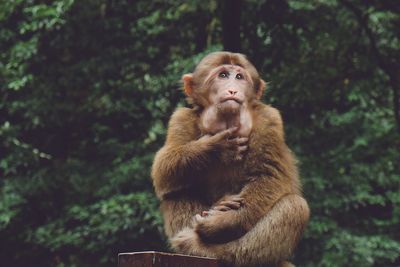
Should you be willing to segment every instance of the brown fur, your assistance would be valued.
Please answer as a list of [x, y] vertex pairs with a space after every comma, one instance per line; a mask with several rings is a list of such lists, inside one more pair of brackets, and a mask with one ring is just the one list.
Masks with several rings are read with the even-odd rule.
[[[253, 66], [243, 55], [224, 52], [211, 54], [201, 61], [192, 76], [184, 76], [185, 90], [196, 109], [178, 108], [171, 117], [165, 144], [156, 155], [152, 170], [152, 177], [156, 193], [161, 201], [161, 209], [164, 219], [166, 234], [170, 238], [172, 247], [178, 252], [193, 255], [215, 257], [233, 266], [290, 266], [285, 260], [290, 258], [309, 218], [309, 211], [307, 203], [301, 196], [301, 190], [294, 156], [285, 143], [282, 120], [278, 111], [270, 106], [262, 103], [257, 99], [264, 88], [264, 83]], [[207, 87], [202, 84], [207, 77], [210, 70], [222, 64], [241, 65], [250, 75], [255, 95], [248, 108], [252, 115], [253, 124], [249, 137], [248, 150], [243, 159], [235, 162], [232, 150], [220, 145], [222, 141], [232, 134], [227, 130], [206, 138], [201, 138], [204, 134], [201, 129], [200, 116], [207, 105]], [[194, 215], [210, 210], [210, 215], [202, 217], [198, 220], [194, 219]], [[243, 205], [237, 205], [231, 200], [238, 197], [243, 198]], [[217, 209], [223, 205], [235, 206], [222, 211]]]

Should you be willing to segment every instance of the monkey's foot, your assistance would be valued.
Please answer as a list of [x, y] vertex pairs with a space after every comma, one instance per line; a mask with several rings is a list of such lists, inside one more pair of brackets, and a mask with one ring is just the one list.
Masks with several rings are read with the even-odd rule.
[[179, 232], [170, 240], [171, 244], [171, 245], [176, 252], [187, 254], [193, 254], [193, 246], [196, 242], [197, 235], [192, 228], [185, 228]]
[[209, 251], [204, 250], [204, 246], [201, 241], [198, 235], [194, 230], [194, 229], [189, 228], [185, 228], [179, 232], [170, 240], [172, 248], [177, 252], [180, 253], [197, 256], [214, 257], [214, 255], [210, 255]]

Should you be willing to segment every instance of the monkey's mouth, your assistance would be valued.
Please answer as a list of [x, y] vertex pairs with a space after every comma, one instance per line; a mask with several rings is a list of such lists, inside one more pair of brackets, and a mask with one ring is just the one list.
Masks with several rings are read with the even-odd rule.
[[227, 98], [223, 98], [221, 101], [221, 103], [222, 103], [232, 100], [238, 103], [238, 104], [242, 104], [243, 101], [240, 99], [236, 97], [225, 97]]

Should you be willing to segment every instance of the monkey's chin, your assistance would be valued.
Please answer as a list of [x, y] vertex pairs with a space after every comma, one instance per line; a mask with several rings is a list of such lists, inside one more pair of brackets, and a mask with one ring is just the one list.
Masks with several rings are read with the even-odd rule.
[[218, 113], [221, 115], [235, 115], [240, 113], [241, 108], [241, 104], [237, 102], [234, 100], [228, 100], [218, 104], [217, 107]]

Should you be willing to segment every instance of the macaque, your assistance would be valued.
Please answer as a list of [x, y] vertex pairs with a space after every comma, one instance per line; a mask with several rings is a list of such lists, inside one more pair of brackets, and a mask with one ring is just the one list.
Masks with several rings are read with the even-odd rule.
[[260, 101], [266, 85], [254, 67], [242, 54], [226, 52], [214, 52], [202, 59], [192, 74], [183, 74], [183, 89], [192, 108], [178, 108], [170, 118], [165, 145], [156, 154], [152, 168], [152, 178], [156, 193], [161, 202], [160, 207], [164, 220], [165, 230], [175, 252], [191, 255], [213, 257], [230, 266], [290, 266], [289, 260], [309, 219], [309, 209], [307, 203], [303, 197], [294, 155], [285, 143], [283, 125], [279, 111]]

